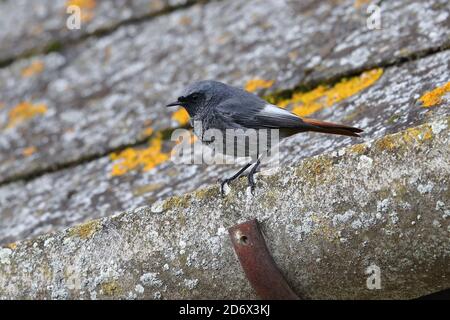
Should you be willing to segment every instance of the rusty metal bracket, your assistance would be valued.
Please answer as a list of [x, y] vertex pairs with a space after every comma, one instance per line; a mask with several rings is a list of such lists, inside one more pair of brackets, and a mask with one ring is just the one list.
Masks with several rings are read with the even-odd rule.
[[261, 299], [268, 300], [298, 300], [299, 298], [292, 290], [279, 270], [267, 247], [263, 236], [260, 230], [257, 220], [254, 219], [234, 226], [228, 229], [233, 246], [248, 280], [253, 288]]

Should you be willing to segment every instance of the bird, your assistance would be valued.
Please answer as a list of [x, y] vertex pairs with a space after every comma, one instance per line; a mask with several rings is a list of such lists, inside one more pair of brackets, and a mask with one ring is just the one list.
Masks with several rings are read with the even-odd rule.
[[[265, 130], [276, 130], [278, 139], [283, 139], [293, 135], [307, 131], [355, 137], [359, 137], [363, 130], [355, 127], [312, 119], [302, 118], [291, 112], [270, 103], [256, 95], [243, 89], [213, 80], [203, 80], [194, 82], [186, 87], [182, 94], [174, 102], [167, 104], [167, 107], [181, 106], [187, 111], [196, 136], [205, 145], [221, 143], [226, 146], [231, 140], [232, 148], [224, 147], [216, 151], [223, 154], [236, 156], [236, 149], [241, 149], [240, 155], [252, 158], [243, 167], [230, 177], [220, 179], [220, 190], [223, 197], [225, 193], [225, 187], [238, 178], [251, 166], [253, 166], [247, 175], [250, 189], [253, 195], [256, 186], [254, 175], [261, 163], [261, 159], [279, 142], [266, 139], [267, 148], [257, 148], [247, 139], [244, 144], [236, 142], [236, 138], [230, 133], [237, 132], [241, 135], [246, 132], [259, 133]], [[206, 135], [209, 130], [214, 130], [216, 134]], [[222, 139], [214, 139], [218, 137], [217, 132], [222, 135]], [[251, 152], [252, 146], [255, 151]]]

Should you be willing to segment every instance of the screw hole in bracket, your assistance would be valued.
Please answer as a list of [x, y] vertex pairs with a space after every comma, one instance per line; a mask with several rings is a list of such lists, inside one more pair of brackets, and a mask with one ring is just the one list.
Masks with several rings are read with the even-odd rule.
[[265, 241], [258, 224], [257, 220], [254, 219], [234, 226], [228, 229], [233, 246], [245, 275], [258, 296], [262, 299], [283, 300], [298, 300], [299, 298], [288, 284], [278, 268], [266, 245]]

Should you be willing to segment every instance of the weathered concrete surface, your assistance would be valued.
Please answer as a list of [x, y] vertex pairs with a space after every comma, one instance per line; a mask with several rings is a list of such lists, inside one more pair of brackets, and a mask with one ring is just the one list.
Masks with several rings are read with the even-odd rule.
[[[229, 165], [225, 166], [175, 165], [170, 161], [164, 162], [149, 171], [143, 171], [141, 165], [119, 176], [112, 176], [113, 169], [120, 160], [113, 161], [110, 157], [103, 157], [88, 163], [42, 176], [31, 181], [11, 183], [0, 187], [0, 243], [6, 243], [62, 229], [87, 220], [106, 216], [142, 206], [173, 195], [180, 195], [216, 183], [217, 179], [230, 174], [236, 169]], [[363, 128], [365, 139], [375, 138], [450, 115], [450, 102], [447, 95], [442, 96], [441, 101], [425, 109], [420, 99], [429, 91], [442, 86], [450, 80], [450, 51], [445, 51], [416, 61], [386, 69], [381, 77], [363, 92], [357, 92], [349, 98], [315, 113], [313, 117], [350, 124]], [[331, 152], [348, 145], [361, 142], [362, 140], [316, 134], [301, 134], [282, 142], [280, 149], [282, 166], [292, 166], [302, 159], [326, 152]], [[354, 85], [353, 80], [362, 78], [356, 77], [349, 80], [348, 84], [330, 90], [333, 96], [345, 93]], [[169, 151], [154, 149], [155, 154]], [[152, 161], [141, 163], [146, 167]]]
[[[96, 220], [64, 231], [0, 248], [0, 297], [4, 299], [64, 298], [255, 298], [231, 248], [226, 229], [234, 224], [256, 217], [261, 222], [266, 239], [276, 261], [295, 291], [306, 298], [412, 298], [450, 287], [450, 188], [450, 151], [450, 117], [332, 153], [316, 157], [258, 176], [259, 189], [253, 198], [247, 191], [242, 178], [227, 198], [217, 197], [218, 187], [212, 187], [156, 203], [112, 217]], [[381, 269], [381, 290], [367, 290], [365, 270], [373, 264]]]
[[0, 140], [0, 182], [44, 171], [54, 167], [104, 154], [121, 146], [144, 140], [150, 127], [157, 130], [179, 125], [163, 105], [187, 83], [197, 79], [213, 78], [241, 86], [256, 78], [275, 81], [266, 93], [294, 87], [305, 82], [331, 78], [375, 65], [385, 64], [404, 57], [411, 57], [449, 45], [449, 8], [446, 0], [420, 1], [383, 1], [382, 6], [382, 30], [368, 30], [364, 7], [357, 8], [354, 1], [257, 1], [240, 1], [234, 0], [200, 5], [161, 16], [147, 22], [125, 26], [104, 37], [90, 39], [61, 52], [19, 61], [0, 71], [0, 126], [3, 130]]
[[[136, 20], [151, 16], [195, 1], [181, 0], [135, 0], [131, 1], [115, 0], [98, 1], [94, 0], [8, 0], [0, 2], [0, 62], [35, 52], [58, 49], [63, 45], [86, 36], [113, 29], [122, 23], [132, 20]], [[66, 23], [69, 16], [66, 9], [73, 4], [81, 9], [81, 27], [78, 31], [68, 29]]]

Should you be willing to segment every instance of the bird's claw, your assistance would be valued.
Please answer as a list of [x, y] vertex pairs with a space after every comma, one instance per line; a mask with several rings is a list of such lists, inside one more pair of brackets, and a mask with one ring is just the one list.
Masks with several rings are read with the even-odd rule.
[[255, 191], [256, 185], [250, 185], [250, 190], [252, 195], [254, 196], [255, 195]]
[[255, 183], [253, 175], [249, 175], [248, 178], [248, 184], [250, 188], [250, 190], [252, 195], [255, 195], [256, 183]]
[[221, 196], [224, 197], [225, 197], [225, 185], [228, 185], [229, 179], [219, 179], [220, 185]]

